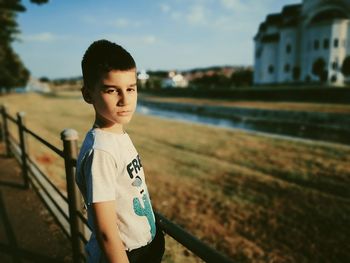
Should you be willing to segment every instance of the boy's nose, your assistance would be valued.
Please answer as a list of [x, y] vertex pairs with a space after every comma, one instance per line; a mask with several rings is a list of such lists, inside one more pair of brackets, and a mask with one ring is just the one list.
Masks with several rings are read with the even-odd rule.
[[118, 106], [122, 106], [130, 104], [129, 103], [129, 98], [127, 94], [126, 93], [122, 93], [120, 96], [120, 98], [118, 102]]

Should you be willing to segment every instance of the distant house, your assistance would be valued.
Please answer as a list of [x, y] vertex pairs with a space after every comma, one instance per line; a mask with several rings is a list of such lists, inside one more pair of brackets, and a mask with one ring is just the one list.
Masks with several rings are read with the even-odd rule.
[[175, 71], [170, 71], [168, 75], [168, 78], [163, 79], [161, 85], [162, 88], [184, 88], [188, 87], [188, 81], [182, 74], [174, 72]]
[[50, 88], [49, 84], [41, 81], [39, 79], [32, 77], [31, 76], [25, 88], [26, 93], [27, 92], [32, 92], [47, 93], [51, 91]]
[[311, 82], [322, 81], [331, 85], [340, 86], [344, 84], [344, 77], [341, 71], [341, 68], [346, 57], [350, 55], [350, 41], [349, 37], [350, 33], [350, 0], [303, 0], [301, 4], [289, 5], [284, 7], [280, 13], [272, 14], [267, 15], [265, 21], [260, 24], [257, 34], [254, 38], [255, 44], [254, 84], [274, 84]]
[[138, 73], [137, 78], [140, 82], [142, 87], [143, 86], [144, 86], [149, 78], [149, 76], [146, 71], [147, 70], [142, 70]]

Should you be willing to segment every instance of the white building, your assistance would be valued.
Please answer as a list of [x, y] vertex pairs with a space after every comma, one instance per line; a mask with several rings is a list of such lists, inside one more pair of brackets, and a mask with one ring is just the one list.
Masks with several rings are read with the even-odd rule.
[[47, 93], [51, 91], [49, 84], [45, 82], [43, 82], [36, 78], [31, 76], [29, 79], [29, 80], [25, 89], [26, 92], [32, 92]]
[[341, 67], [345, 58], [350, 55], [350, 0], [303, 0], [301, 4], [289, 5], [283, 8], [281, 13], [271, 14], [267, 16], [265, 21], [260, 24], [258, 31], [254, 39], [255, 43], [254, 84], [273, 84], [314, 82], [320, 80], [319, 76], [313, 74], [313, 68], [316, 61], [322, 60], [324, 65], [322, 77], [328, 84], [340, 86], [344, 84], [344, 77], [341, 71]]
[[184, 88], [188, 87], [188, 82], [186, 78], [180, 73], [176, 73], [175, 71], [170, 71], [167, 78], [162, 81], [161, 86], [163, 88]]

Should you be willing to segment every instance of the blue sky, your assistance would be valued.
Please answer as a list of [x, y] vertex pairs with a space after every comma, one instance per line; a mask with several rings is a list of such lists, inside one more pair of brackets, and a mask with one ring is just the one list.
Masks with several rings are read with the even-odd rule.
[[26, 66], [35, 77], [46, 76], [50, 78], [81, 76], [80, 64], [82, 55], [90, 43], [98, 39], [105, 38], [122, 45], [134, 56], [139, 69], [154, 70], [181, 70], [218, 65], [253, 65], [253, 38], [259, 25], [269, 13], [280, 12], [282, 7], [287, 4], [300, 3], [300, 0], [128, 0], [56, 0], [52, 0], [46, 5], [38, 6], [23, 0], [28, 12], [18, 14], [18, 20], [21, 31], [19, 37], [20, 41], [14, 43], [15, 50], [21, 57]]

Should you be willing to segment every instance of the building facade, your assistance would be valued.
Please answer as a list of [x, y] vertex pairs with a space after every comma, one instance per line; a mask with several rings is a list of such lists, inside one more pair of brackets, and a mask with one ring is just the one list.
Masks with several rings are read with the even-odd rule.
[[254, 38], [255, 44], [254, 83], [258, 85], [295, 83], [316, 82], [321, 81], [336, 86], [340, 86], [344, 85], [345, 78], [341, 72], [341, 68], [346, 57], [350, 56], [350, 0], [303, 0], [301, 4], [289, 5], [284, 7], [280, 13], [272, 14], [267, 15], [265, 21], [260, 24], [257, 34]]

